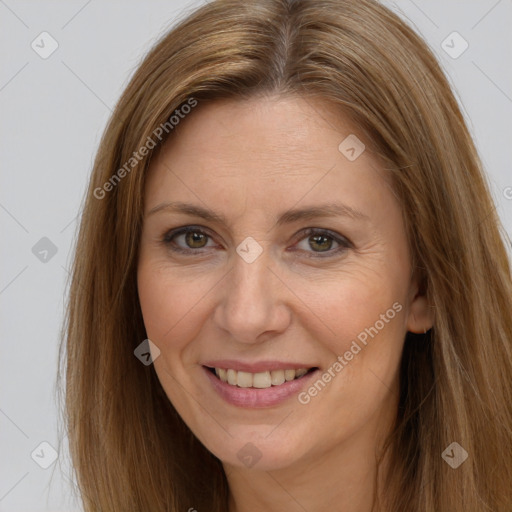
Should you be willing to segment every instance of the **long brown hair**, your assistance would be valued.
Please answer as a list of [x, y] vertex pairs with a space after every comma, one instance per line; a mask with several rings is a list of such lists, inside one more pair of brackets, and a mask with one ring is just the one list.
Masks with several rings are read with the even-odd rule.
[[[203, 6], [178, 23], [147, 55], [122, 95], [103, 136], [86, 195], [73, 264], [60, 360], [66, 363], [65, 416], [72, 460], [85, 511], [181, 511], [191, 509], [226, 512], [228, 486], [221, 462], [205, 449], [179, 417], [162, 389], [153, 367], [141, 364], [132, 352], [146, 337], [137, 291], [136, 273], [144, 200], [144, 180], [154, 149], [134, 164], [126, 165], [181, 105], [224, 98], [244, 99], [259, 94], [294, 94], [326, 101], [358, 125], [370, 151], [382, 158], [401, 204], [414, 265], [435, 316], [434, 327], [424, 335], [407, 334], [402, 361], [400, 401], [395, 428], [387, 445], [390, 455], [385, 510], [429, 512], [511, 511], [512, 507], [512, 283], [504, 231], [495, 210], [475, 147], [447, 80], [426, 43], [393, 12], [373, 0], [215, 0]], [[455, 441], [467, 451], [468, 459], [455, 470], [443, 458], [441, 453]]]

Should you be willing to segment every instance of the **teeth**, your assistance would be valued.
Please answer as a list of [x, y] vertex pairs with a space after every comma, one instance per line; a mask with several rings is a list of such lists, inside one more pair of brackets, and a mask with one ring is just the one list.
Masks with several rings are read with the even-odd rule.
[[289, 381], [294, 380], [295, 376], [295, 370], [293, 369], [286, 369], [284, 372], [284, 376], [286, 381]]
[[285, 381], [285, 377], [284, 370], [274, 370], [270, 372], [271, 374], [271, 384], [275, 386], [278, 385], [283, 384]]
[[267, 388], [271, 387], [271, 375], [269, 371], [265, 371], [267, 372], [262, 372], [254, 374], [253, 379], [253, 387], [258, 388]]
[[237, 380], [236, 384], [240, 387], [248, 388], [253, 386], [253, 374], [246, 372], [241, 371], [237, 372], [233, 370], [228, 370], [235, 372], [237, 375]]
[[232, 385], [237, 385], [237, 373], [236, 371], [232, 369], [228, 369], [227, 372], [227, 382]]
[[309, 371], [305, 368], [296, 369], [276, 370], [254, 373], [247, 372], [230, 369], [215, 368], [215, 372], [219, 379], [231, 385], [246, 388], [252, 387], [262, 389], [280, 385], [287, 381], [291, 381], [305, 375]]

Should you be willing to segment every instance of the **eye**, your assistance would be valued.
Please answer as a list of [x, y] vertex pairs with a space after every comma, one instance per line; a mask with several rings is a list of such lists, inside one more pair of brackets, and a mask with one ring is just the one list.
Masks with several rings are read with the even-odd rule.
[[[306, 257], [327, 257], [336, 255], [345, 251], [353, 246], [349, 240], [342, 236], [328, 230], [319, 228], [308, 228], [301, 232], [302, 237], [292, 250], [294, 253], [297, 249], [310, 254]], [[215, 247], [215, 245], [207, 245], [209, 240], [212, 238], [205, 229], [195, 226], [188, 226], [169, 231], [164, 237], [162, 241], [165, 245], [169, 247], [172, 251], [185, 254], [201, 254], [201, 250]], [[301, 243], [305, 245], [301, 249], [300, 245]], [[332, 248], [335, 243], [338, 247]], [[177, 243], [181, 239], [183, 243]]]
[[[300, 243], [295, 245], [301, 250], [314, 253], [309, 255], [307, 257], [327, 257], [339, 254], [352, 247], [351, 242], [347, 239], [328, 230], [317, 228], [308, 228], [302, 232], [303, 238], [300, 239]], [[333, 243], [339, 245], [332, 250]], [[300, 247], [301, 243], [305, 245], [301, 248]], [[308, 248], [314, 249], [313, 251], [309, 251]], [[326, 253], [325, 256], [320, 253]], [[297, 249], [291, 249], [294, 251]]]
[[[206, 245], [208, 241], [211, 237], [202, 229], [194, 226], [186, 226], [188, 227], [180, 228], [168, 232], [164, 237], [162, 241], [164, 244], [169, 246], [172, 251], [183, 253], [189, 253], [198, 252], [197, 249], [201, 249], [211, 247]], [[181, 237], [185, 246], [181, 245], [181, 246], [176, 243]]]

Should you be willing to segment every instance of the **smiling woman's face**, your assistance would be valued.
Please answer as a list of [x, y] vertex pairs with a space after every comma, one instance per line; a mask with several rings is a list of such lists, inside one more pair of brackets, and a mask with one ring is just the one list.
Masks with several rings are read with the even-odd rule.
[[[354, 159], [361, 147], [341, 142], [354, 131], [325, 105], [298, 97], [201, 103], [183, 122], [151, 164], [146, 184], [144, 220], [138, 268], [139, 297], [148, 338], [162, 351], [153, 363], [160, 381], [172, 404], [200, 441], [226, 464], [267, 469], [283, 468], [299, 462], [312, 462], [347, 447], [370, 452], [377, 438], [385, 433], [396, 415], [398, 400], [398, 369], [406, 330], [421, 332], [430, 326], [425, 303], [411, 277], [410, 256], [399, 205], [382, 170], [367, 150]], [[337, 205], [337, 211], [300, 215], [292, 212]], [[314, 369], [292, 382], [294, 372], [285, 370]], [[179, 211], [177, 202], [190, 205], [189, 211]], [[215, 212], [216, 216], [200, 216], [203, 210]], [[219, 368], [220, 379], [208, 368]], [[188, 235], [177, 228], [190, 227]]]

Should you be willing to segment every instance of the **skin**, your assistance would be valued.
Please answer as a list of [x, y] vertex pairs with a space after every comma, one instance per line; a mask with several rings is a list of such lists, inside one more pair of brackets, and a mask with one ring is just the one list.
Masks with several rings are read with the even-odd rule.
[[[337, 149], [342, 140], [358, 131], [322, 102], [295, 96], [271, 97], [202, 103], [179, 124], [150, 166], [145, 189], [145, 212], [138, 264], [138, 290], [147, 335], [162, 353], [153, 362], [160, 381], [171, 402], [198, 439], [223, 462], [230, 488], [230, 512], [269, 511], [370, 511], [374, 486], [375, 454], [392, 425], [398, 405], [398, 369], [406, 331], [422, 332], [432, 326], [430, 311], [414, 280], [400, 206], [377, 159], [367, 150], [352, 162]], [[262, 409], [241, 408], [224, 402], [204, 376], [203, 361], [225, 358], [247, 361], [273, 360], [310, 363], [325, 372], [364, 330], [371, 326], [397, 302], [403, 307], [306, 406], [294, 396], [279, 405]], [[368, 219], [353, 219], [346, 216], [322, 217], [276, 226], [276, 220], [281, 211], [339, 201], [362, 212]], [[183, 201], [218, 211], [228, 218], [228, 226], [186, 214], [163, 210], [149, 215], [150, 210], [165, 201]], [[174, 239], [174, 245], [197, 253], [187, 255], [176, 253], [162, 241], [168, 231], [183, 226], [201, 226], [208, 237], [195, 242], [182, 235]], [[310, 227], [327, 229], [351, 241], [351, 246], [336, 254], [339, 244], [332, 238], [317, 244], [303, 229]], [[250, 265], [235, 250], [248, 235], [257, 240], [264, 252]], [[251, 468], [244, 465], [236, 455], [250, 441], [262, 456]]]

